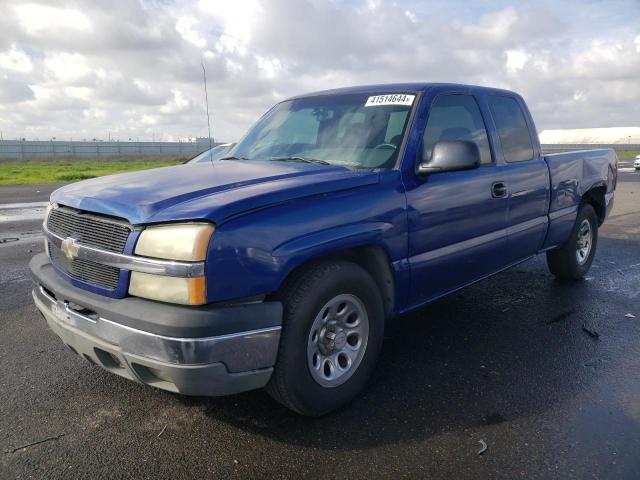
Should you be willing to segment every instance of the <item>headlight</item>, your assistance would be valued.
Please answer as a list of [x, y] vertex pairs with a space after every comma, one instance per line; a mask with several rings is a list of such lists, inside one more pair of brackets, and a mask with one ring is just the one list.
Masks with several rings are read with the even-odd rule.
[[[215, 229], [214, 225], [202, 223], [190, 223], [188, 224], [174, 224], [151, 226], [142, 231], [135, 247], [135, 254], [138, 255], [166, 260], [189, 261], [193, 262], [205, 260], [210, 239]], [[144, 273], [132, 271], [130, 279], [129, 294], [134, 296], [171, 303], [190, 305], [201, 305], [206, 303], [206, 282], [204, 277], [184, 278]]]
[[214, 231], [214, 226], [210, 224], [192, 224], [174, 224], [148, 227], [141, 233], [134, 252], [138, 255], [164, 259], [187, 261], [201, 261], [205, 260], [209, 241]]
[[185, 278], [164, 276], [137, 272], [131, 272], [129, 294], [136, 296], [164, 302], [188, 305], [201, 305], [206, 303], [206, 283], [204, 277]]

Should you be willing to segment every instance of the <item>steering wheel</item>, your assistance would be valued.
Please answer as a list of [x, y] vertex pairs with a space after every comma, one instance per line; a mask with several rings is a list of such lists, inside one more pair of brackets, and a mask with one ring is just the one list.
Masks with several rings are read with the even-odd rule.
[[374, 149], [385, 148], [390, 148], [395, 150], [398, 148], [395, 144], [389, 143], [381, 143], [374, 147]]

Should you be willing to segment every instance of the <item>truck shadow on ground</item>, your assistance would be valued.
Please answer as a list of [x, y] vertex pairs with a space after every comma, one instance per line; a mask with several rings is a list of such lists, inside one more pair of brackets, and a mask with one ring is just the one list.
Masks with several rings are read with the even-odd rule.
[[[607, 316], [625, 296], [603, 291], [602, 286], [590, 281], [567, 283], [557, 281], [548, 273], [543, 256], [414, 312], [396, 319], [387, 325], [383, 351], [372, 381], [360, 397], [343, 409], [319, 419], [301, 417], [280, 406], [262, 390], [225, 398], [204, 399], [179, 397], [182, 404], [204, 408], [209, 417], [240, 429], [284, 443], [324, 449], [357, 449], [427, 438], [443, 432], [463, 431], [537, 414], [585, 389], [601, 372], [602, 364], [597, 361], [598, 342], [582, 329], [585, 324], [596, 330], [603, 327]], [[609, 248], [637, 248], [637, 242], [609, 240]], [[604, 253], [594, 270], [608, 268]]]

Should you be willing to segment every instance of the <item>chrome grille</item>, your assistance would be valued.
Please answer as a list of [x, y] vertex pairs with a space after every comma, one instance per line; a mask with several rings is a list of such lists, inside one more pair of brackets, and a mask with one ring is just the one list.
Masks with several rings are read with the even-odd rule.
[[[122, 253], [133, 227], [125, 222], [112, 219], [98, 215], [79, 211], [64, 207], [59, 207], [51, 211], [47, 220], [47, 229], [61, 238], [73, 238], [81, 244], [116, 253]], [[69, 260], [58, 247], [49, 243], [49, 248], [52, 262], [76, 279], [114, 290], [118, 287], [120, 269], [88, 260], [78, 259]]]
[[63, 238], [72, 237], [82, 244], [117, 253], [123, 253], [125, 245], [132, 228], [126, 223], [93, 214], [81, 212], [63, 207], [51, 210], [47, 222], [47, 228], [52, 232]]
[[48, 244], [52, 262], [61, 268], [71, 276], [79, 280], [110, 289], [117, 289], [119, 282], [119, 276], [120, 270], [114, 267], [100, 264], [95, 262], [79, 259], [68, 260], [62, 253], [60, 249], [50, 243]]

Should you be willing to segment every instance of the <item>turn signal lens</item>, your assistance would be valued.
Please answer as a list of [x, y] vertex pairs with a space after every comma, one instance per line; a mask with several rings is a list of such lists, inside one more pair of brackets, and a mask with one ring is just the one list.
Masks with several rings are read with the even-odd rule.
[[169, 303], [173, 303], [187, 305], [201, 305], [206, 303], [206, 282], [204, 277], [183, 278], [158, 275], [136, 272], [131, 272], [131, 276], [129, 290], [129, 294], [135, 296]]

